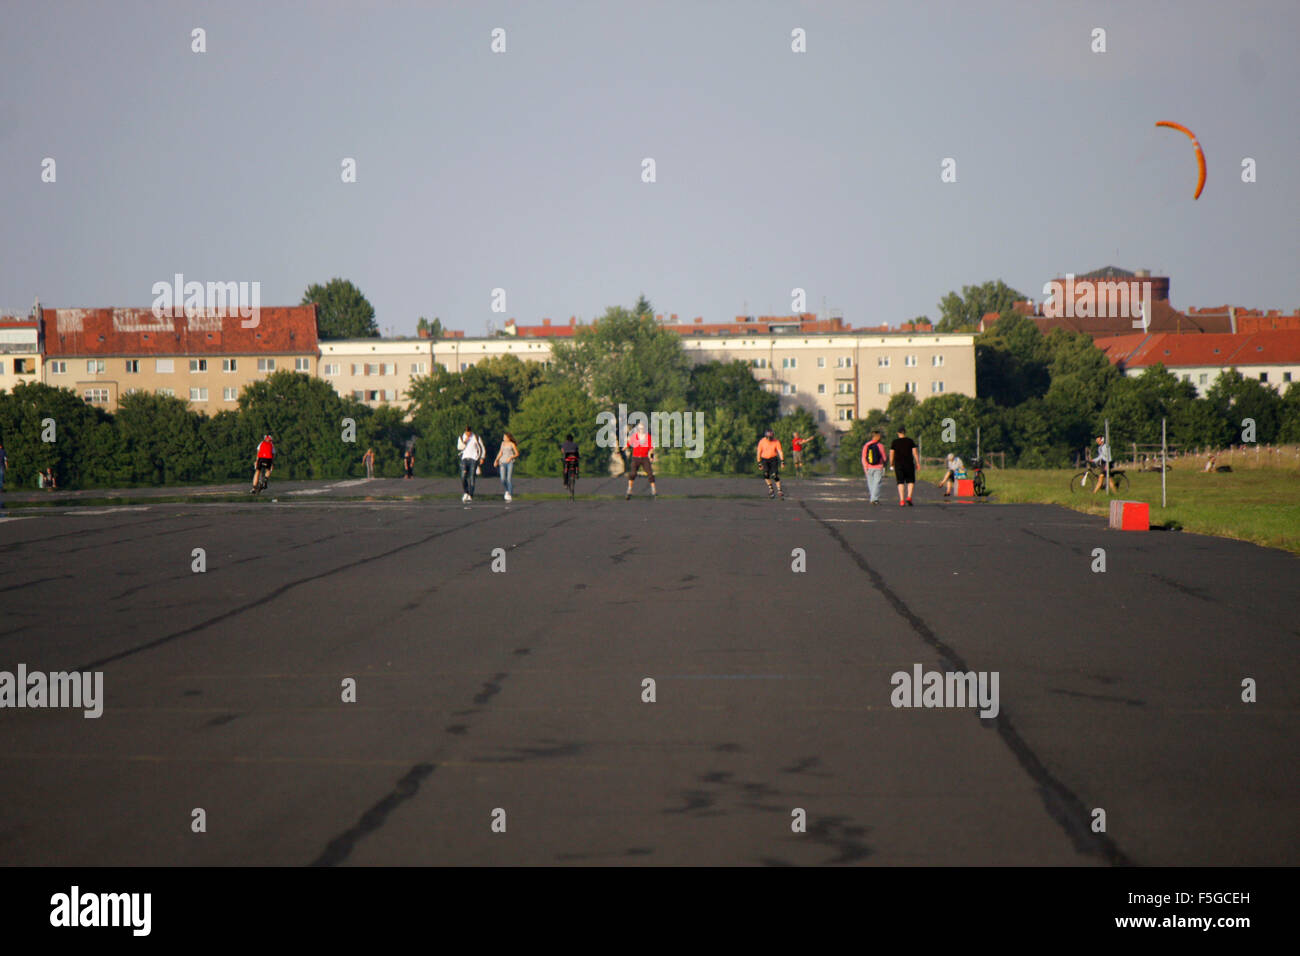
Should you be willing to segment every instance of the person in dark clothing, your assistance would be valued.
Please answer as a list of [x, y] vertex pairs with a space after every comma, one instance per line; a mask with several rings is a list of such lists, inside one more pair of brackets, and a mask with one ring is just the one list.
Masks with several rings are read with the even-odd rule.
[[890, 464], [895, 474], [899, 495], [899, 506], [913, 506], [912, 498], [917, 472], [919, 468], [919, 452], [914, 441], [906, 436], [905, 428], [901, 426], [898, 429], [898, 436], [891, 444], [889, 454]]

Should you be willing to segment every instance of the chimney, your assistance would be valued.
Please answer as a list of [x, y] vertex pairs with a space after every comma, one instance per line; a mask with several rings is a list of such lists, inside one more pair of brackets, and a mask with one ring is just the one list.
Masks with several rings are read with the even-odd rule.
[[551, 318], [543, 318], [542, 321], [543, 326], [551, 326]]
[[1236, 312], [1235, 307], [1229, 306], [1228, 310], [1230, 321], [1230, 330], [1234, 335], [1237, 331]]

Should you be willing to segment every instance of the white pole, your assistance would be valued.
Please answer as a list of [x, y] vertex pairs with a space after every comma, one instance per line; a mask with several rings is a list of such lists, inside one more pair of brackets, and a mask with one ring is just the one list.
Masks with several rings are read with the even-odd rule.
[[[1108, 497], [1111, 493], [1110, 470], [1110, 456], [1108, 452], [1108, 457], [1104, 465], [1105, 475], [1105, 481]], [[1106, 418], [1104, 428], [1104, 441], [1108, 451], [1110, 447], [1109, 430], [1109, 422]]]
[[1167, 468], [1166, 445], [1166, 427], [1167, 419], [1162, 418], [1162, 509], [1166, 507], [1166, 478]]

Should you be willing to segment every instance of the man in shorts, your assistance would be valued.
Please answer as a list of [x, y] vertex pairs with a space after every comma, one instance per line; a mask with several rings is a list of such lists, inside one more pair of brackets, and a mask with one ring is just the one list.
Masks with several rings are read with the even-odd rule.
[[891, 443], [889, 454], [890, 465], [894, 471], [898, 488], [900, 506], [913, 506], [912, 498], [919, 462], [919, 452], [914, 441], [906, 436], [905, 428], [900, 425], [897, 433], [898, 437]]
[[806, 439], [802, 438], [798, 432], [793, 432], [791, 442], [793, 464], [795, 468], [797, 478], [802, 478], [803, 448]]
[[780, 485], [780, 468], [784, 461], [782, 449], [779, 440], [775, 439], [773, 430], [768, 429], [758, 443], [756, 453], [761, 472], [768, 488], [769, 498], [785, 497]]
[[631, 498], [633, 484], [639, 470], [644, 470], [649, 481], [652, 500], [657, 494], [656, 485], [652, 465], [653, 442], [652, 436], [647, 433], [646, 425], [642, 422], [638, 424], [635, 431], [627, 437], [624, 448], [631, 450], [631, 464], [629, 473], [625, 501]]

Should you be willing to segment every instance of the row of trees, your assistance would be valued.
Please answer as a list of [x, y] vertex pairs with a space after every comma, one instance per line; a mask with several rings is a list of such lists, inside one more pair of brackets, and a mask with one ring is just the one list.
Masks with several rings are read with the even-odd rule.
[[[600, 321], [579, 331], [573, 342], [556, 343], [550, 368], [508, 356], [486, 359], [462, 372], [436, 370], [411, 382], [409, 411], [387, 406], [372, 408], [338, 394], [327, 382], [285, 370], [244, 388], [236, 409], [206, 416], [174, 397], [142, 393], [124, 395], [114, 415], [84, 402], [74, 391], [28, 382], [0, 395], [0, 436], [8, 454], [12, 485], [34, 484], [36, 473], [52, 467], [61, 487], [96, 487], [221, 482], [247, 478], [259, 436], [271, 432], [277, 444], [277, 475], [287, 479], [338, 478], [363, 474], [361, 454], [373, 447], [378, 475], [395, 477], [403, 473], [403, 452], [413, 446], [418, 475], [456, 475], [458, 436], [470, 426], [485, 439], [491, 464], [504, 433], [511, 432], [521, 448], [520, 475], [559, 475], [558, 443], [570, 432], [578, 439], [588, 474], [606, 470], [613, 448], [596, 444], [604, 411], [616, 422], [621, 404], [628, 413], [679, 413], [694, 425], [697, 411], [703, 413], [703, 431], [692, 428], [691, 441], [658, 449], [658, 470], [671, 475], [745, 472], [752, 469], [755, 444], [765, 428], [773, 427], [788, 447], [792, 431], [807, 436], [809, 461], [824, 454], [824, 442], [810, 413], [801, 409], [779, 418], [779, 399], [762, 388], [744, 362], [689, 364], [677, 335], [654, 322], [651, 305], [643, 297], [633, 309], [611, 308]], [[611, 445], [620, 439], [616, 428], [606, 428]]]
[[[882, 428], [891, 436], [900, 423], [933, 455], [952, 449], [968, 456], [974, 452], [976, 428], [980, 429], [981, 449], [1005, 452], [1008, 463], [1026, 467], [1064, 466], [1108, 424], [1115, 449], [1133, 443], [1151, 445], [1160, 443], [1162, 419], [1167, 421], [1169, 443], [1179, 447], [1223, 447], [1249, 440], [1265, 443], [1300, 443], [1300, 384], [1293, 383], [1284, 394], [1233, 370], [1220, 375], [1202, 398], [1195, 387], [1157, 364], [1130, 378], [1116, 369], [1087, 335], [1058, 329], [1044, 336], [1030, 319], [1007, 309], [991, 330], [976, 337], [976, 373], [980, 398], [943, 394], [918, 403], [914, 395], [896, 394], [885, 409], [874, 410], [856, 422], [837, 455], [839, 467], [850, 467], [871, 429]], [[951, 418], [957, 438], [952, 445], [944, 441], [944, 421]]]

